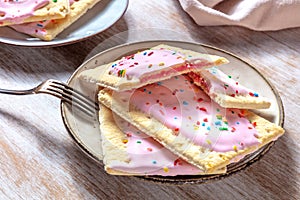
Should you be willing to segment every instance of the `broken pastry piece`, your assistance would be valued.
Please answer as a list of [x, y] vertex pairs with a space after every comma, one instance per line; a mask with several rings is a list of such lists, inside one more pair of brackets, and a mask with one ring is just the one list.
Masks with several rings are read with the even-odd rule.
[[192, 72], [188, 75], [193, 79], [194, 83], [199, 86], [216, 102], [223, 107], [228, 108], [233, 108], [254, 109], [264, 109], [269, 108], [271, 104], [270, 100], [262, 96], [253, 90], [246, 87], [240, 84], [229, 76], [224, 73], [216, 67], [206, 69], [196, 72]]
[[127, 121], [159, 142], [175, 154], [207, 173], [212, 172], [240, 159], [244, 156], [253, 152], [268, 143], [276, 139], [284, 133], [284, 130], [280, 127], [247, 110], [236, 109], [232, 108], [228, 109], [222, 107], [213, 101], [200, 89], [195, 85], [191, 83], [192, 81], [188, 76], [180, 75], [130, 91], [116, 92], [108, 89], [104, 89], [99, 92], [99, 101]]
[[[118, 175], [156, 175], [165, 176], [188, 175], [195, 175], [204, 174], [202, 170], [190, 164], [171, 152], [152, 138], [136, 128], [126, 121], [118, 116], [113, 114], [112, 111], [104, 106], [101, 106], [99, 113], [99, 117], [101, 134], [105, 169], [109, 174]], [[215, 171], [214, 174], [225, 173], [227, 169], [223, 168], [223, 169]]]
[[228, 63], [228, 60], [222, 57], [214, 55], [205, 54], [166, 45], [157, 45], [159, 46], [130, 55], [124, 57], [114, 62], [97, 67], [93, 69], [86, 70], [81, 73], [80, 77], [91, 83], [96, 83], [101, 86], [117, 91], [129, 90], [159, 81], [168, 79], [176, 75], [187, 73], [193, 71], [197, 71], [206, 67]]
[[60, 33], [76, 21], [98, 2], [101, 0], [70, 0], [70, 11], [66, 16], [65, 18], [57, 19], [53, 19], [33, 22], [31, 23], [10, 26], [14, 29], [19, 32], [23, 33], [48, 41], [52, 40]]
[[1, 0], [0, 3], [0, 26], [4, 26], [8, 25], [19, 24], [36, 21], [48, 20], [55, 19], [64, 18], [69, 11], [69, 1], [67, 0], [28, 0], [10, 0], [5, 1]]

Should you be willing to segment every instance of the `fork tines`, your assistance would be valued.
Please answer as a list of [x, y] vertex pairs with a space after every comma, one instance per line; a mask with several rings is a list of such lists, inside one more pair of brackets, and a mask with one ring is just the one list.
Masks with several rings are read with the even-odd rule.
[[98, 103], [92, 100], [88, 97], [82, 94], [82, 93], [75, 89], [61, 82], [54, 80], [48, 80], [46, 85], [43, 85], [43, 88], [47, 90], [46, 93], [50, 93], [73, 106], [74, 106], [87, 114], [91, 116], [94, 116], [95, 114], [99, 109]]

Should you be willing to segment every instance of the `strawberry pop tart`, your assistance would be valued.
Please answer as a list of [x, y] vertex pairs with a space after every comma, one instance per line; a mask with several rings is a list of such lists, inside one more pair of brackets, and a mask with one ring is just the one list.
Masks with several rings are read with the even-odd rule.
[[194, 72], [189, 73], [189, 76], [193, 79], [194, 83], [199, 86], [216, 102], [223, 107], [228, 108], [258, 109], [264, 109], [269, 108], [271, 104], [270, 100], [262, 96], [253, 90], [246, 87], [234, 80], [231, 76], [227, 75], [217, 68], [213, 67], [211, 68], [205, 69], [194, 73]]
[[[171, 152], [155, 140], [139, 130], [123, 119], [118, 116], [113, 114], [112, 111], [102, 105], [99, 112], [99, 117], [101, 134], [105, 169], [109, 174], [118, 175], [156, 175], [165, 176], [188, 175], [195, 175], [204, 174], [204, 172], [195, 166], [190, 164]], [[223, 169], [215, 171], [214, 174], [225, 173], [227, 169], [223, 168]]]
[[198, 87], [191, 83], [192, 79], [185, 75], [179, 75], [168, 79], [144, 86], [135, 90], [118, 92], [105, 88], [99, 92], [99, 102], [113, 110], [117, 114], [127, 121], [159, 142], [175, 154], [197, 167], [205, 172], [212, 172], [240, 159], [244, 156], [253, 152], [259, 148], [281, 136], [285, 132], [282, 128], [247, 110], [231, 108], [227, 109], [222, 107], [213, 101]]
[[83, 15], [91, 8], [99, 2], [101, 0], [70, 0], [70, 11], [66, 16], [66, 17], [59, 19], [54, 19], [38, 21], [30, 23], [14, 25], [10, 26], [17, 31], [23, 33], [39, 38], [46, 41], [50, 41], [52, 40], [60, 33], [76, 21]]
[[166, 45], [163, 44], [122, 58], [116, 61], [91, 69], [83, 71], [80, 75], [81, 78], [92, 83], [96, 83], [101, 86], [109, 88], [116, 91], [123, 91], [141, 87], [148, 84], [167, 79], [173, 76], [199, 70], [208, 67], [228, 63], [228, 60], [222, 57], [214, 55], [205, 54]]
[[67, 0], [10, 0], [0, 0], [0, 26], [3, 26], [15, 24], [19, 24], [36, 21], [64, 18], [69, 11], [69, 1]]

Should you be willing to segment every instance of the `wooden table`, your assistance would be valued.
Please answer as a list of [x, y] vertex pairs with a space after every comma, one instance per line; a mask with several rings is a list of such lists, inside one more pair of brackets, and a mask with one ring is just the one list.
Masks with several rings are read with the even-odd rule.
[[[46, 79], [51, 78], [66, 81], [73, 72], [86, 58], [96, 46], [112, 36], [129, 30], [151, 28], [157, 28], [175, 31], [186, 35], [188, 40], [212, 45], [231, 52], [250, 62], [267, 77], [280, 93], [285, 109], [285, 126], [286, 134], [278, 140], [269, 153], [247, 170], [220, 181], [200, 185], [174, 186], [160, 185], [142, 181], [129, 177], [119, 177], [107, 175], [101, 166], [84, 154], [75, 144], [65, 129], [61, 119], [59, 107], [60, 101], [53, 97], [45, 95], [19, 96], [0, 95], [0, 199], [125, 199], [135, 199], [139, 198], [148, 199], [300, 199], [300, 137], [299, 132], [300, 122], [299, 118], [300, 108], [299, 104], [300, 76], [300, 28], [271, 32], [257, 32], [239, 27], [199, 27], [193, 21], [181, 8], [177, 1], [157, 0], [149, 1], [131, 0], [127, 12], [117, 23], [107, 30], [87, 40], [67, 46], [47, 48], [31, 48], [0, 44], [0, 86], [4, 88], [31, 88]], [[125, 42], [131, 41], [131, 32], [126, 32]], [[165, 39], [163, 34], [154, 37]], [[119, 40], [115, 39], [117, 45]]]

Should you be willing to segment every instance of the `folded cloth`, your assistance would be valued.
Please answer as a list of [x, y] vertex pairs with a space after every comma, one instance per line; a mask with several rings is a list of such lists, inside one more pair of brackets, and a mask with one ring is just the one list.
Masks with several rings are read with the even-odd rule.
[[298, 27], [300, 26], [300, 0], [178, 0], [183, 8], [194, 20], [198, 25], [205, 26], [228, 25], [237, 25], [246, 27], [255, 30], [263, 31], [272, 30], [278, 30], [287, 28]]

